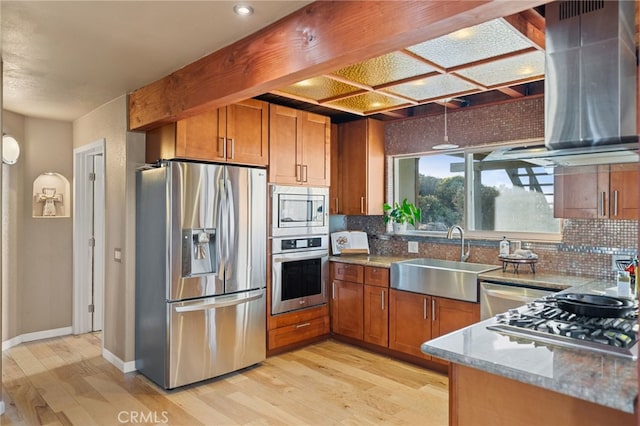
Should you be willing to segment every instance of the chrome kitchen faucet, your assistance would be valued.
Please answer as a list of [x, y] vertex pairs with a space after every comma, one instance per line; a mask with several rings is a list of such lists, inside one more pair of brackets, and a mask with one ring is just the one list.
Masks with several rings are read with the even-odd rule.
[[448, 229], [447, 238], [452, 240], [453, 236], [453, 232], [456, 228], [459, 232], [461, 237], [461, 255], [460, 260], [463, 262], [467, 261], [469, 257], [470, 251], [470, 243], [467, 243], [467, 251], [465, 254], [464, 249], [464, 231], [462, 227], [458, 225], [453, 225]]

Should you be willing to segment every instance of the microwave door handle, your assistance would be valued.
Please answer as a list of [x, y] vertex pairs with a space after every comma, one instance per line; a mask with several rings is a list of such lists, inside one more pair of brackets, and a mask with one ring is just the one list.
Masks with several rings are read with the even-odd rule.
[[263, 297], [265, 289], [260, 290], [240, 295], [226, 296], [216, 298], [209, 303], [197, 303], [180, 306], [174, 308], [176, 313], [201, 311], [239, 305], [257, 300]]

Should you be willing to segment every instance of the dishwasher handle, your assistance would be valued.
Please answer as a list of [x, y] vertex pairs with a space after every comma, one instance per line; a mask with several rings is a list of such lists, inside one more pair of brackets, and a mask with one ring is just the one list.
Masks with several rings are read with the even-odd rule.
[[505, 291], [497, 290], [483, 289], [482, 292], [487, 295], [493, 297], [527, 303], [533, 301], [537, 299], [537, 297], [531, 296], [525, 296], [514, 294], [514, 292]]
[[239, 294], [208, 299], [208, 301], [203, 303], [197, 302], [175, 307], [175, 312], [178, 313], [190, 312], [207, 310], [239, 305], [257, 300], [263, 297], [266, 290], [262, 289], [260, 290]]

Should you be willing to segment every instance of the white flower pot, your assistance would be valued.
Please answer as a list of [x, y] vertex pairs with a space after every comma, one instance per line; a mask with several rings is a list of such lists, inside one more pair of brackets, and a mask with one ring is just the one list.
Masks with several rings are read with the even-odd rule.
[[393, 225], [393, 232], [397, 234], [401, 234], [406, 232], [407, 228], [407, 224], [405, 223], [398, 223], [394, 222]]

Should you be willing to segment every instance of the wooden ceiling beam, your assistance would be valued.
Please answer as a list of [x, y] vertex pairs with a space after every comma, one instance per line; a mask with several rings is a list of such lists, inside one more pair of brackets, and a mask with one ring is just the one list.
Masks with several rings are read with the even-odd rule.
[[513, 27], [520, 32], [526, 37], [540, 50], [545, 50], [545, 22], [543, 17], [533, 10], [529, 10], [524, 12], [504, 17], [505, 20]]
[[495, 89], [513, 98], [518, 98], [523, 97], [525, 96], [525, 92], [524, 88], [520, 87], [521, 88], [510, 87], [506, 86], [508, 87], [503, 87]]
[[267, 27], [241, 40], [208, 55], [155, 82], [136, 90], [129, 95], [129, 129], [134, 130], [146, 130], [211, 109], [263, 94], [311, 77], [328, 73], [334, 70], [492, 19], [513, 14], [548, 2], [548, 0], [476, 0], [472, 1], [436, 0], [408, 1], [316, 1]]

